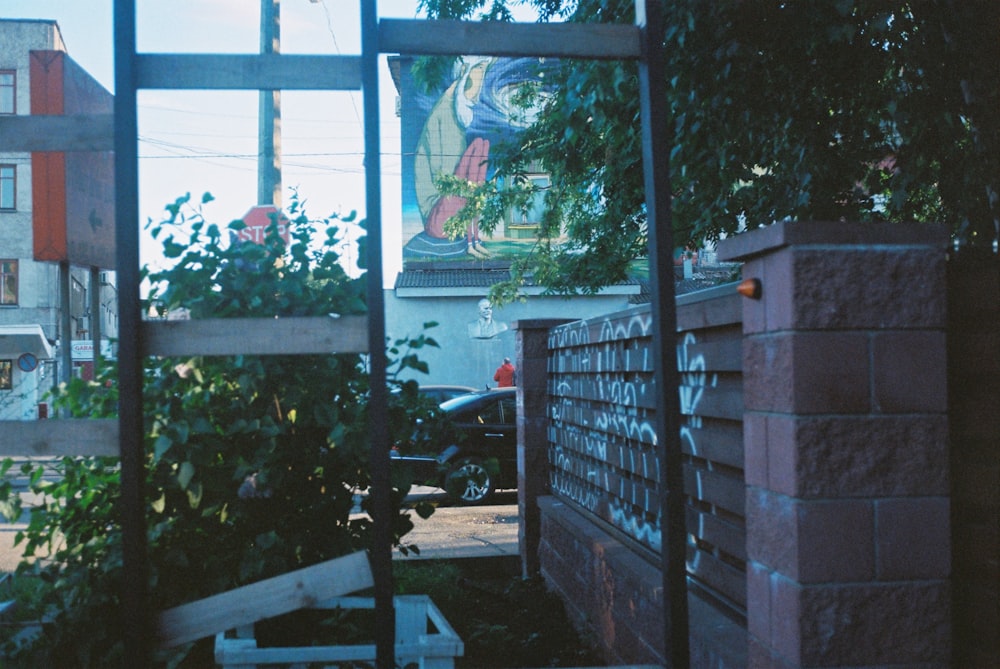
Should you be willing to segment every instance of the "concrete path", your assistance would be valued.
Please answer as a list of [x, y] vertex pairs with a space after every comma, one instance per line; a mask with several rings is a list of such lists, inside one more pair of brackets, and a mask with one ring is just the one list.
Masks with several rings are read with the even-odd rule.
[[[427, 520], [422, 519], [414, 512], [410, 512], [416, 528], [404, 537], [406, 545], [415, 544], [420, 550], [420, 555], [402, 555], [398, 550], [394, 552], [394, 559], [418, 559], [508, 556], [518, 556], [518, 511], [515, 491], [500, 492], [496, 497], [497, 504], [489, 506], [465, 507], [450, 506], [442, 491], [432, 488], [418, 488], [410, 495], [409, 501], [425, 500], [437, 505], [434, 514]], [[15, 533], [27, 527], [29, 514], [26, 510], [18, 522], [10, 523], [0, 520], [0, 572], [14, 571], [21, 558], [23, 546], [14, 548]]]
[[[417, 545], [421, 552], [417, 559], [474, 557], [519, 556], [518, 535], [518, 509], [514, 493], [512, 504], [501, 496], [497, 501], [509, 502], [492, 506], [464, 507], [438, 506], [431, 517], [425, 520], [413, 513], [415, 528], [404, 537], [404, 543]], [[393, 556], [402, 559], [409, 559], [414, 556], [402, 556], [398, 552]]]

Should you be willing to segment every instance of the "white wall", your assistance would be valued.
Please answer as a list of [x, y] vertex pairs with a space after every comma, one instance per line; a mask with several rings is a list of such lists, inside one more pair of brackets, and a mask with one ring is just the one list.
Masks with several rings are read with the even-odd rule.
[[[422, 384], [461, 384], [479, 388], [496, 386], [492, 376], [504, 357], [515, 358], [515, 333], [511, 328], [492, 339], [474, 339], [469, 336], [467, 326], [478, 318], [478, 302], [486, 295], [399, 298], [391, 289], [385, 292], [387, 336], [392, 344], [398, 338], [415, 337], [423, 333], [437, 341], [440, 348], [427, 347], [417, 351], [418, 357], [429, 364], [429, 374], [425, 375], [407, 371], [401, 378], [414, 378]], [[535, 296], [528, 297], [526, 302], [517, 302], [494, 310], [493, 319], [511, 325], [518, 319], [563, 318], [574, 320], [602, 315], [629, 307], [627, 294], [605, 296], [564, 298]], [[422, 330], [422, 323], [435, 320], [439, 325], [426, 331]]]

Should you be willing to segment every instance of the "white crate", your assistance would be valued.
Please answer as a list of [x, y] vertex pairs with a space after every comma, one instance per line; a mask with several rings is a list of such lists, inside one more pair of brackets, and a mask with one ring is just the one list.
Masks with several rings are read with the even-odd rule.
[[[404, 595], [394, 597], [396, 625], [395, 658], [399, 666], [414, 665], [420, 669], [454, 669], [454, 658], [464, 654], [464, 644], [429, 597], [425, 595]], [[251, 624], [226, 633], [217, 633], [215, 641], [215, 662], [224, 669], [248, 669], [263, 666], [279, 666], [291, 669], [313, 663], [375, 660], [375, 644], [333, 646], [277, 647], [258, 648]], [[340, 597], [314, 605], [312, 609], [374, 609], [374, 598]]]

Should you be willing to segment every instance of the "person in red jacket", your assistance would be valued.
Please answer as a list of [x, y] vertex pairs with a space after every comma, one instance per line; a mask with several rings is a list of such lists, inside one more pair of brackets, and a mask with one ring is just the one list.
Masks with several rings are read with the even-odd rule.
[[501, 366], [497, 368], [493, 378], [498, 383], [498, 387], [510, 387], [514, 386], [515, 368], [511, 363], [510, 359], [505, 357]]

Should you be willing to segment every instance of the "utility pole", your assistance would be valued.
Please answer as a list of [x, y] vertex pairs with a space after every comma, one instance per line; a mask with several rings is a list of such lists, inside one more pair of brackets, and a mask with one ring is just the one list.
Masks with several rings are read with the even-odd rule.
[[[259, 90], [258, 173], [258, 205], [273, 205], [280, 210], [282, 189], [281, 160], [281, 115], [279, 90]], [[263, 55], [280, 53], [280, 0], [261, 0], [260, 25], [260, 53]]]

